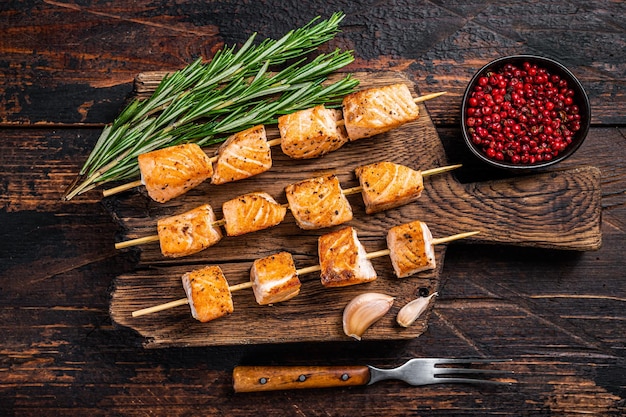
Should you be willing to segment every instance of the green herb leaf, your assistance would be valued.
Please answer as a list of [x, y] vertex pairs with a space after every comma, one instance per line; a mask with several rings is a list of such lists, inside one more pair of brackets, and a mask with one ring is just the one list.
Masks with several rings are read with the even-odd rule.
[[[106, 182], [129, 179], [138, 176], [137, 157], [143, 153], [169, 146], [190, 142], [204, 146], [221, 142], [228, 135], [255, 125], [275, 123], [278, 116], [316, 105], [325, 104], [330, 107], [338, 105], [343, 97], [354, 90], [359, 81], [348, 75], [334, 83], [326, 84], [328, 75], [353, 61], [352, 51], [335, 51], [329, 54], [321, 54], [308, 63], [304, 57], [335, 36], [344, 17], [339, 11], [326, 20], [314, 19], [301, 28], [291, 31], [278, 40], [267, 39], [254, 46], [255, 33], [235, 52], [235, 47], [225, 48], [217, 52], [209, 63], [204, 63], [199, 59], [180, 70], [164, 77], [148, 100], [133, 100], [110, 125], [105, 127], [77, 178], [63, 196], [68, 200]], [[274, 74], [268, 68], [295, 61]]]

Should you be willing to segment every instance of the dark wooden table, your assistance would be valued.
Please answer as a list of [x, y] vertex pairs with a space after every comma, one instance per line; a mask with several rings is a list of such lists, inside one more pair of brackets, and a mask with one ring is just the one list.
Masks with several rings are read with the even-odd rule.
[[[626, 3], [617, 1], [515, 2], [482, 1], [350, 2], [277, 1], [244, 2], [156, 1], [110, 2], [64, 1], [5, 2], [0, 11], [0, 415], [167, 415], [385, 415], [623, 415], [626, 410], [626, 118]], [[322, 50], [338, 47], [353, 49], [357, 58], [347, 71], [402, 71], [423, 91], [449, 91], [448, 95], [425, 104], [451, 160], [465, 163], [458, 176], [466, 182], [492, 178], [496, 174], [479, 167], [458, 147], [460, 102], [463, 90], [475, 70], [495, 57], [526, 52], [560, 60], [578, 76], [590, 95], [593, 125], [582, 148], [561, 167], [594, 165], [601, 170], [603, 248], [587, 253], [501, 246], [459, 245], [448, 248], [443, 271], [445, 282], [425, 334], [411, 341], [284, 344], [190, 348], [144, 349], [142, 338], [133, 331], [113, 324], [109, 315], [110, 288], [115, 277], [137, 267], [132, 252], [117, 252], [112, 246], [120, 229], [96, 191], [66, 203], [60, 197], [91, 150], [104, 124], [112, 121], [132, 92], [134, 75], [146, 71], [178, 69], [200, 55], [209, 58], [221, 47], [244, 41], [253, 31], [273, 39], [319, 15], [326, 17], [338, 9], [346, 13], [341, 34]], [[396, 366], [408, 358], [426, 356], [511, 358], [517, 384], [509, 388], [445, 385], [414, 388], [399, 382], [383, 382], [370, 387], [249, 394], [233, 393], [231, 371], [238, 364], [370, 364], [382, 367]]]

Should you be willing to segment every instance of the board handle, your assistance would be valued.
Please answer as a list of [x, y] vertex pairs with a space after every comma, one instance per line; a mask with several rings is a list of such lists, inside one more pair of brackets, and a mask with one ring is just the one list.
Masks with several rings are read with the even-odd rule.
[[238, 366], [233, 369], [233, 387], [236, 392], [252, 392], [297, 389], [321, 388], [366, 385], [370, 379], [370, 369], [366, 366]]
[[434, 201], [425, 209], [441, 207], [446, 209], [430, 213], [437, 216], [438, 224], [449, 225], [454, 229], [438, 231], [442, 234], [459, 230], [479, 230], [480, 234], [473, 239], [476, 243], [492, 243], [545, 248], [586, 251], [599, 249], [601, 245], [601, 208], [600, 171], [595, 166], [572, 169], [477, 183], [462, 184], [443, 177], [433, 179], [430, 196]]

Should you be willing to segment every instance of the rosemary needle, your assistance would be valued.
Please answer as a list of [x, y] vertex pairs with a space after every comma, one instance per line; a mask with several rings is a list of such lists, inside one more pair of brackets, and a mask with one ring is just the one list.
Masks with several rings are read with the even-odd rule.
[[[274, 123], [278, 116], [319, 104], [338, 105], [343, 96], [353, 91], [358, 84], [357, 80], [348, 75], [333, 83], [326, 83], [328, 75], [354, 61], [352, 51], [335, 51], [328, 54], [321, 54], [307, 63], [305, 56], [336, 35], [339, 24], [345, 16], [339, 11], [326, 20], [313, 19], [303, 27], [290, 31], [278, 40], [267, 39], [255, 46], [253, 34], [237, 51], [234, 47], [227, 47], [217, 52], [210, 62], [204, 63], [199, 59], [185, 67], [163, 78], [150, 98], [142, 101], [133, 100], [110, 125], [105, 127], [76, 179], [65, 192], [64, 199], [68, 200], [106, 182], [127, 179], [138, 176], [137, 156], [153, 150], [182, 143], [193, 142], [204, 146], [224, 141], [227, 135], [258, 124]], [[293, 62], [281, 71], [269, 72], [270, 67], [284, 64]]]

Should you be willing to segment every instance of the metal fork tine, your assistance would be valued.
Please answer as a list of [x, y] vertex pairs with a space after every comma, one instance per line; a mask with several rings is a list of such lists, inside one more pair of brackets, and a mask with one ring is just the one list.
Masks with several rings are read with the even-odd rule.
[[441, 359], [437, 359], [435, 363], [436, 365], [443, 364], [467, 364], [486, 363], [509, 362], [513, 359], [451, 359], [443, 358]]
[[[370, 380], [368, 384], [372, 384], [387, 379], [400, 379], [412, 385], [417, 386], [441, 383], [452, 383], [456, 382], [465, 383], [500, 385], [511, 385], [511, 383], [489, 380], [489, 377], [495, 375], [499, 377], [503, 375], [512, 374], [513, 372], [505, 370], [481, 369], [483, 367], [470, 367], [471, 364], [499, 362], [508, 362], [512, 359], [456, 359], [434, 358], [414, 358], [395, 368], [389, 369], [381, 369], [370, 366]], [[461, 364], [466, 365], [466, 367], [460, 366]], [[457, 363], [459, 366], [452, 366]]]
[[510, 382], [492, 381], [494, 380], [472, 378], [449, 377], [445, 375], [476, 375], [477, 377], [491, 375], [506, 375], [513, 374], [512, 371], [497, 369], [489, 369], [465, 368], [438, 366], [439, 365], [451, 365], [458, 364], [469, 365], [482, 363], [483, 364], [502, 362], [510, 362], [512, 359], [442, 359], [436, 361], [434, 369], [433, 376], [438, 383], [477, 383], [495, 385], [510, 385]]
[[451, 378], [443, 377], [445, 378], [438, 377], [434, 383], [464, 383], [477, 384], [500, 385], [511, 385], [511, 383], [509, 382], [496, 381], [483, 379], [461, 378]]
[[495, 369], [487, 369], [465, 368], [436, 368], [435, 376], [449, 374], [509, 374], [513, 373], [512, 371]]

